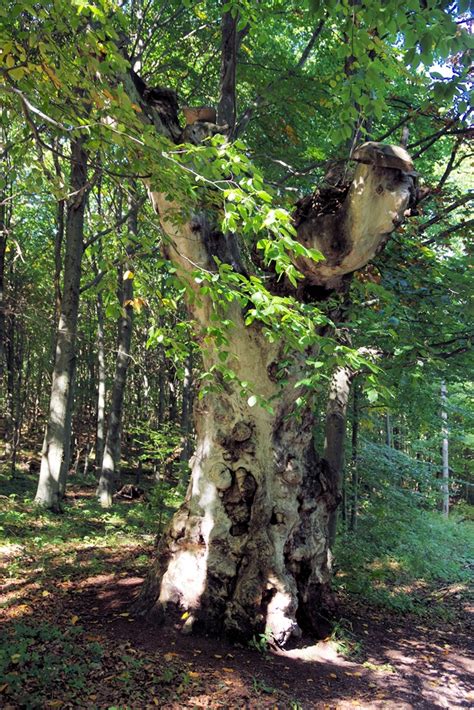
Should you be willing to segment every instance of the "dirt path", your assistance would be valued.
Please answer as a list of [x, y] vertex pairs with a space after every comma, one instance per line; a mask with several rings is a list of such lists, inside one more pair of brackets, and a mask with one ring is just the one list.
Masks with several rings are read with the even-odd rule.
[[[434, 629], [405, 620], [355, 608], [342, 610], [351, 620], [354, 636], [363, 640], [359, 661], [348, 661], [338, 654], [333, 642], [328, 641], [291, 650], [264, 654], [208, 638], [184, 636], [172, 628], [154, 628], [147, 620], [133, 618], [128, 610], [143, 580], [123, 568], [119, 573], [92, 576], [77, 583], [62, 583], [52, 586], [35, 611], [56, 624], [76, 623], [84, 628], [87, 639], [101, 643], [110, 653], [110, 667], [94, 681], [82, 707], [119, 708], [161, 707], [170, 709], [187, 708], [348, 708], [469, 708], [474, 704], [473, 677], [474, 666], [469, 654], [469, 631], [459, 623], [450, 628]], [[140, 662], [140, 673], [133, 681], [137, 687], [122, 688], [117, 699], [116, 675], [120, 676], [123, 654]], [[126, 704], [112, 705], [111, 701], [120, 703], [122, 697]], [[58, 701], [48, 707], [61, 707]]]

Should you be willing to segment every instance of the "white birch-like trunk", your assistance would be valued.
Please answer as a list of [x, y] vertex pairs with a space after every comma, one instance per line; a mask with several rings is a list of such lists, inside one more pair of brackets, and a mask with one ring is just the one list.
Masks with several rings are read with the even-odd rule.
[[449, 496], [449, 440], [448, 425], [447, 402], [447, 388], [444, 380], [441, 385], [441, 401], [442, 409], [441, 413], [442, 423], [442, 511], [446, 518], [449, 514], [450, 501]]
[[105, 352], [104, 327], [104, 312], [102, 295], [98, 292], [96, 305], [97, 315], [97, 341], [98, 375], [97, 406], [96, 436], [95, 445], [95, 468], [99, 471], [102, 464], [104, 452], [105, 421], [106, 383]]

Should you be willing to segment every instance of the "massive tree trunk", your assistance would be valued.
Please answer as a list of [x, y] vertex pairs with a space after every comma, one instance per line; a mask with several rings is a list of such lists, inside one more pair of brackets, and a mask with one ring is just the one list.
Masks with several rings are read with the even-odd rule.
[[[227, 332], [228, 363], [238, 378], [230, 383], [223, 381], [219, 392], [206, 395], [195, 407], [196, 451], [191, 461], [191, 479], [186, 499], [159, 544], [155, 561], [137, 605], [142, 612], [152, 611], [162, 619], [178, 610], [184, 630], [203, 629], [245, 639], [265, 630], [280, 644], [303, 629], [318, 633], [325, 625], [329, 595], [330, 567], [328, 523], [336, 504], [337, 489], [327, 463], [317, 455], [313, 445], [314, 409], [309, 406], [296, 414], [299, 392], [295, 384], [305, 371], [305, 359], [315, 353], [293, 353], [283, 382], [276, 376], [283, 353], [283, 343], [269, 343], [258, 323], [246, 326], [239, 306], [234, 301], [221, 316], [233, 323]], [[355, 154], [360, 163], [346, 200], [336, 214], [319, 216], [311, 208], [298, 218], [298, 239], [323, 251], [325, 261], [296, 260], [310, 289], [306, 296], [338, 287], [344, 276], [365, 264], [380, 249], [395, 226], [401, 222], [412, 195], [411, 160], [403, 150], [370, 143]], [[159, 192], [149, 193], [167, 238], [166, 251], [189, 290], [198, 288], [191, 274], [195, 268], [211, 269], [216, 267], [206, 245], [210, 244], [208, 219], [198, 213], [184, 221], [181, 207]], [[217, 317], [210, 297], [197, 293], [189, 307], [198, 324], [198, 336]], [[204, 367], [209, 368], [219, 362], [217, 348], [204, 350]], [[246, 382], [258, 401], [242, 395], [240, 382]], [[396, 165], [386, 166], [389, 156], [394, 157]]]
[[[234, 324], [229, 335], [229, 351], [238, 356], [233, 368], [239, 380], [252, 383], [253, 393], [267, 402], [277, 397], [273, 412], [241, 396], [238, 385], [222, 384], [221, 392], [206, 395], [195, 407], [197, 449], [191, 461], [192, 475], [186, 499], [160, 543], [156, 560], [140, 602], [143, 609], [153, 606], [160, 612], [171, 604], [189, 612], [185, 625], [217, 632], [224, 630], [234, 637], [248, 638], [265, 628], [282, 642], [302, 626], [319, 627], [324, 623], [323, 612], [329, 579], [327, 536], [328, 517], [335, 504], [324, 464], [317, 456], [313, 444], [313, 415], [310, 407], [297, 418], [292, 417], [300, 393], [293, 384], [304, 371], [304, 357], [297, 358], [285, 386], [280, 386], [275, 376], [281, 356], [279, 346], [269, 343], [258, 325], [245, 327], [239, 309], [234, 306], [228, 315]], [[209, 368], [218, 361], [217, 353], [208, 355], [204, 367]]]
[[84, 214], [87, 197], [87, 155], [83, 148], [83, 140], [79, 138], [71, 141], [71, 185], [73, 192], [67, 205], [66, 237], [63, 289], [60, 317], [56, 337], [56, 347], [48, 418], [43, 447], [39, 482], [35, 501], [42, 506], [55, 510], [60, 509], [60, 497], [65, 484], [62, 480], [67, 472], [71, 418], [73, 377], [75, 368], [77, 324], [82, 255], [83, 250]]

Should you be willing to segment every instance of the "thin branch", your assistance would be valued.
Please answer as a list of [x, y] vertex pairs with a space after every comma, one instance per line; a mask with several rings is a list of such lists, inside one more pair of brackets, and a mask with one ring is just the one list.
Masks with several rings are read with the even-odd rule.
[[463, 228], [474, 224], [474, 218], [464, 222], [460, 222], [441, 232], [437, 236], [422, 242], [422, 246], [428, 246], [432, 244], [440, 241], [451, 234]]
[[444, 172], [437, 186], [437, 190], [441, 190], [454, 168], [455, 161], [457, 153], [462, 143], [462, 139], [457, 139], [452, 149], [450, 157], [447, 164]]
[[35, 107], [24, 95], [20, 90], [13, 87], [9, 85], [2, 84], [0, 86], [0, 90], [4, 90], [8, 93], [12, 93], [18, 96], [23, 106], [27, 111], [37, 115], [45, 121], [55, 127], [65, 131], [69, 130], [65, 126], [41, 111], [41, 110]]
[[412, 118], [413, 114], [407, 114], [391, 128], [385, 133], [381, 136], [376, 139], [378, 142], [382, 142], [385, 140], [401, 127], [403, 126]]
[[[278, 79], [274, 79], [266, 86], [260, 94], [256, 96], [251, 106], [246, 109], [237, 122], [235, 136], [237, 137], [243, 133], [248, 125], [254, 114], [254, 113], [265, 100], [265, 95], [271, 90]], [[280, 79], [290, 78], [305, 65], [316, 42], [320, 35], [325, 23], [325, 19], [322, 19], [314, 31], [300, 58], [295, 67], [284, 74]]]
[[444, 217], [455, 209], [465, 204], [474, 199], [474, 194], [468, 193], [461, 198], [453, 203], [448, 207], [444, 209], [441, 213], [435, 216], [429, 220], [418, 226], [418, 232], [421, 233], [425, 231], [429, 227], [441, 221]]
[[[99, 232], [92, 237], [87, 240], [84, 245], [84, 251], [98, 240], [103, 237], [109, 234], [124, 224], [129, 218], [132, 213], [136, 208], [135, 205], [113, 225]], [[143, 206], [145, 202], [145, 198], [142, 197], [138, 202], [138, 210]]]

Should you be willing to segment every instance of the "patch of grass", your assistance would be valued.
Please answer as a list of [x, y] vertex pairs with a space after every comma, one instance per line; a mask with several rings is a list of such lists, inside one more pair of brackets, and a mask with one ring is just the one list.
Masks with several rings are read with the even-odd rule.
[[104, 651], [101, 645], [94, 641], [86, 640], [82, 628], [73, 626], [63, 629], [47, 624], [30, 625], [20, 622], [14, 624], [7, 632], [4, 645], [0, 650], [0, 676], [4, 685], [3, 692], [7, 698], [16, 702], [20, 708], [42, 708], [46, 702], [52, 703], [59, 696], [62, 702], [79, 698], [86, 688], [90, 677], [101, 667]]
[[[111, 510], [102, 510], [95, 496], [96, 482], [92, 479], [87, 486], [82, 477], [71, 478], [63, 513], [59, 515], [40, 508], [32, 502], [38, 478], [20, 470], [13, 480], [4, 468], [0, 473], [0, 528], [2, 561], [1, 572], [6, 579], [45, 586], [48, 582], [76, 580], [106, 572], [114, 558], [121, 558], [121, 565], [126, 564], [131, 555], [139, 558], [137, 566], [144, 569], [149, 562], [143, 546], [151, 547], [155, 537], [180, 501], [181, 493], [168, 484], [160, 483], [157, 490], [147, 481], [151, 494], [144, 500], [131, 502], [118, 499]], [[15, 604], [22, 595], [20, 587], [17, 593], [12, 593], [7, 604]], [[133, 569], [138, 569], [133, 560]]]
[[342, 535], [336, 544], [335, 553], [338, 570], [335, 579], [336, 587], [361, 598], [367, 603], [397, 611], [447, 621], [451, 619], [454, 612], [436, 598], [436, 590], [447, 585], [456, 585], [457, 594], [466, 594], [473, 577], [474, 545], [474, 523], [453, 514], [448, 520], [438, 513], [412, 508], [409, 515], [398, 515], [385, 509], [382, 516], [376, 509], [361, 519], [357, 535]]
[[336, 646], [338, 653], [349, 660], [355, 660], [360, 657], [362, 649], [362, 643], [353, 632], [352, 623], [348, 620], [341, 617], [333, 626], [331, 635], [331, 639]]

